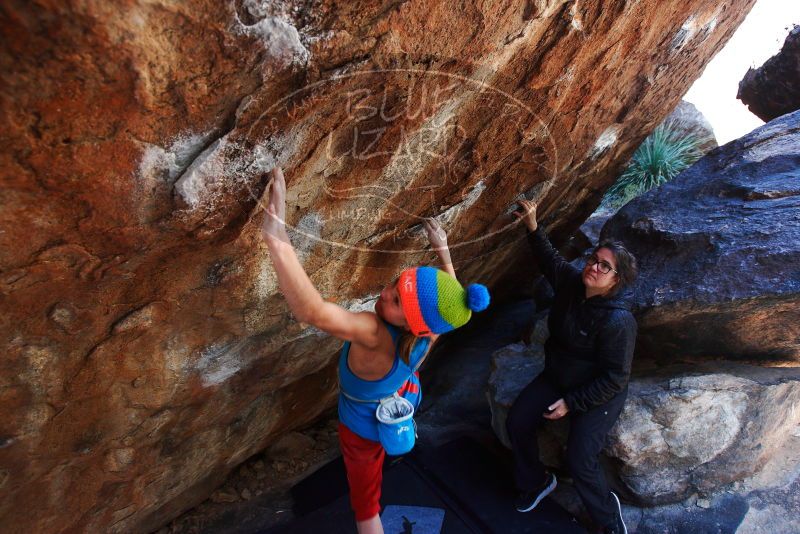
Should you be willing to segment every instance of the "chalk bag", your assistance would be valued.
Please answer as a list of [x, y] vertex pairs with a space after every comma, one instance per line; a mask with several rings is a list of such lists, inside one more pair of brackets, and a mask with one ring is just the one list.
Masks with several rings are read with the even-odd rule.
[[378, 428], [379, 439], [387, 454], [395, 456], [406, 454], [414, 447], [416, 438], [415, 425], [413, 420], [414, 408], [411, 402], [396, 393], [390, 397], [381, 399], [376, 411], [376, 417], [379, 423]]

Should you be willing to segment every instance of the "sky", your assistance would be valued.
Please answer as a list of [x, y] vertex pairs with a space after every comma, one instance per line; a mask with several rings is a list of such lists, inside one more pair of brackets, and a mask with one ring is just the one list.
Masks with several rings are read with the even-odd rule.
[[744, 104], [736, 98], [739, 81], [743, 78], [749, 67], [758, 67], [779, 51], [793, 24], [800, 24], [800, 0], [758, 0], [746, 18], [722, 50], [709, 62], [701, 76], [683, 98], [696, 106], [710, 122], [720, 145], [742, 136], [762, 125], [763, 121], [750, 112]]

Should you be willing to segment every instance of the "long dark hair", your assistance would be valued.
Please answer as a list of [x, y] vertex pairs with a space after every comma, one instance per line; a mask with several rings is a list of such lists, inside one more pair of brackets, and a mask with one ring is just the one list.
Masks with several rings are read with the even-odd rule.
[[635, 280], [638, 275], [638, 266], [635, 256], [619, 241], [603, 240], [592, 250], [592, 255], [602, 248], [608, 249], [614, 257], [617, 265], [616, 269], [619, 280], [611, 289], [606, 296], [611, 297], [615, 296], [623, 289], [631, 285]]

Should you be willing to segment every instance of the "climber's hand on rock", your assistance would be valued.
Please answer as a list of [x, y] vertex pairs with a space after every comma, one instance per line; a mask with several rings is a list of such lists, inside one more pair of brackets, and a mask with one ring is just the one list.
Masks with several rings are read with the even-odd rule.
[[286, 185], [283, 173], [279, 166], [270, 170], [270, 181], [267, 186], [267, 190], [265, 197], [267, 203], [261, 229], [263, 238], [268, 241], [276, 239], [288, 243], [289, 239], [285, 229], [286, 205]]
[[537, 214], [537, 203], [533, 201], [523, 199], [518, 202], [519, 207], [512, 212], [517, 219], [522, 220], [526, 227], [532, 232], [536, 230], [538, 226], [536, 218]]
[[423, 226], [433, 249], [434, 250], [447, 249], [448, 245], [446, 232], [435, 218], [429, 218], [424, 221]]

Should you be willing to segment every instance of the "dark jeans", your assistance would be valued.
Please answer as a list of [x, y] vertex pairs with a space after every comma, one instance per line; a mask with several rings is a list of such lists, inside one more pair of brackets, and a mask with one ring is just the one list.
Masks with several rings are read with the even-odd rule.
[[[605, 443], [605, 438], [621, 413], [627, 394], [627, 388], [604, 404], [585, 412], [570, 412], [567, 416], [571, 422], [567, 447], [567, 466], [573, 478], [575, 487], [592, 518], [601, 526], [610, 526], [615, 524], [617, 509], [599, 462], [599, 455]], [[564, 396], [541, 375], [520, 392], [509, 412], [506, 424], [513, 450], [516, 485], [523, 491], [533, 490], [543, 483], [545, 476], [545, 469], [539, 458], [539, 451], [537, 439], [537, 426], [544, 420], [543, 415], [548, 406]]]

